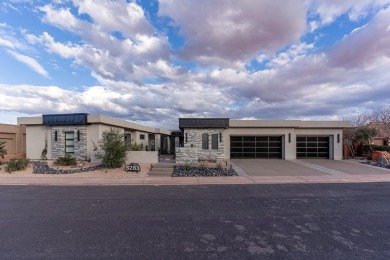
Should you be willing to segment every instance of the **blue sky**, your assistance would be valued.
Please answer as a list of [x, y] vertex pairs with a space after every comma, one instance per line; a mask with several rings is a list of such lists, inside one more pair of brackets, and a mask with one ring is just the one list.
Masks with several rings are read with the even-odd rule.
[[327, 0], [287, 0], [282, 3], [273, 0], [249, 1], [178, 0], [132, 1], [72, 0], [59, 1], [5, 0], [0, 3], [0, 123], [16, 123], [17, 116], [33, 116], [42, 114], [83, 112], [103, 114], [157, 127], [177, 128], [178, 117], [229, 117], [235, 119], [278, 119], [337, 120], [363, 112], [368, 112], [388, 106], [390, 73], [390, 0]]

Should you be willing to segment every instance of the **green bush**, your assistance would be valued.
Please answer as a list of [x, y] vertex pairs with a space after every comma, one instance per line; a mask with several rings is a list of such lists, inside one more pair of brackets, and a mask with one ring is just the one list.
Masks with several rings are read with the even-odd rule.
[[77, 163], [76, 159], [71, 156], [70, 154], [67, 154], [63, 157], [58, 157], [54, 162], [55, 165], [64, 166], [72, 166], [77, 164]]
[[[374, 151], [386, 151], [390, 153], [390, 146], [385, 146], [375, 145], [371, 145], [371, 150]], [[364, 145], [363, 147], [363, 151], [364, 153], [368, 153], [372, 152], [370, 150], [370, 146], [368, 145]]]
[[95, 158], [102, 159], [102, 166], [109, 168], [117, 168], [122, 166], [125, 162], [128, 148], [124, 140], [124, 136], [119, 129], [110, 128], [108, 131], [103, 131], [102, 138], [99, 142], [101, 147], [105, 154], [97, 154]]
[[134, 142], [130, 142], [126, 143], [127, 146], [127, 150], [130, 151], [143, 151], [144, 149], [144, 147], [142, 143], [140, 144], [135, 143], [137, 142], [132, 143]]
[[21, 158], [17, 159], [12, 159], [6, 163], [5, 170], [10, 173], [14, 171], [17, 171], [24, 170], [27, 166], [29, 162], [29, 160], [24, 158]]

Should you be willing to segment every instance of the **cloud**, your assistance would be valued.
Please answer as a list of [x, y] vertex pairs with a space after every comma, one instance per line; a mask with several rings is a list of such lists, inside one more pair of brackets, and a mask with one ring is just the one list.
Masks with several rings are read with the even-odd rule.
[[318, 15], [319, 17], [318, 21], [312, 21], [311, 27], [313, 32], [316, 29], [332, 23], [339, 17], [342, 15], [347, 14], [351, 21], [356, 21], [366, 17], [371, 13], [375, 13], [382, 8], [388, 6], [390, 2], [389, 0], [345, 0], [341, 1], [337, 0], [329, 0], [325, 1], [321, 0], [307, 0], [308, 4], [310, 7], [310, 12], [312, 12], [313, 16]]
[[14, 58], [28, 66], [29, 68], [33, 70], [37, 73], [45, 77], [46, 78], [50, 78], [48, 73], [35, 59], [25, 55], [9, 50], [7, 52], [14, 57]]
[[143, 9], [140, 6], [133, 2], [119, 1], [91, 0], [73, 0], [74, 5], [78, 7], [79, 14], [86, 14], [90, 16], [97, 25], [98, 23], [102, 30], [108, 32], [113, 32], [118, 31], [122, 33], [124, 37], [131, 38], [138, 34], [151, 35], [153, 31], [152, 27], [146, 19]]
[[[168, 60], [170, 48], [168, 40], [165, 36], [156, 35], [151, 32], [151, 27], [144, 16], [143, 10], [134, 3], [107, 2], [107, 1], [100, 2], [92, 1], [74, 1], [75, 6], [78, 7], [79, 13], [89, 15], [94, 20], [91, 22], [80, 19], [75, 16], [68, 7], [66, 8], [57, 7], [52, 5], [45, 5], [39, 9], [45, 14], [43, 20], [47, 23], [62, 29], [78, 35], [83, 39], [82, 43], [70, 42], [62, 43], [55, 40], [53, 36], [45, 32], [38, 36], [31, 34], [24, 35], [29, 43], [34, 44], [43, 44], [49, 52], [57, 54], [64, 58], [74, 60], [74, 64], [84, 66], [92, 70], [94, 74], [113, 79], [123, 80], [124, 79], [136, 81], [140, 83], [146, 78], [153, 76], [153, 72], [149, 72], [150, 63], [161, 63], [161, 61]], [[120, 31], [125, 38], [118, 38], [112, 34]], [[113, 15], [116, 19], [107, 19], [107, 15]]]
[[388, 8], [381, 10], [367, 25], [355, 30], [334, 46], [329, 52], [332, 65], [352, 68], [353, 67], [364, 67], [369, 68], [376, 65], [376, 63], [385, 62], [390, 59], [390, 34], [388, 28], [390, 21], [390, 6]]
[[291, 43], [297, 42], [306, 30], [306, 14], [307, 8], [303, 0], [286, 0], [281, 4], [272, 0], [258, 1], [245, 0], [239, 2], [231, 0], [215, 1], [209, 0], [200, 2], [193, 0], [184, 1], [178, 0], [160, 0], [159, 15], [172, 18], [175, 26], [179, 28], [180, 33], [187, 39], [180, 56], [189, 59], [194, 58], [204, 63], [216, 65], [244, 61], [248, 61], [260, 52], [273, 53]]

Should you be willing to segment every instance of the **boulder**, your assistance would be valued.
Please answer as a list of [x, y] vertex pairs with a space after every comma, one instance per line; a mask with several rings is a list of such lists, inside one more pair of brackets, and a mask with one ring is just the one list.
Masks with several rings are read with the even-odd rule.
[[385, 159], [390, 160], [390, 154], [386, 151], [374, 151], [371, 153], [372, 161], [378, 162], [380, 157], [387, 158]]

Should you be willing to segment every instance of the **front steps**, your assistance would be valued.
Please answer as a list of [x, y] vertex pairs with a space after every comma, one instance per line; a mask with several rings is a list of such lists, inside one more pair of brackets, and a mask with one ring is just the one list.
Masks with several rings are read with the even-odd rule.
[[176, 165], [172, 163], [160, 162], [154, 165], [149, 173], [149, 176], [169, 176], [169, 178], [172, 174], [174, 169], [174, 165]]

